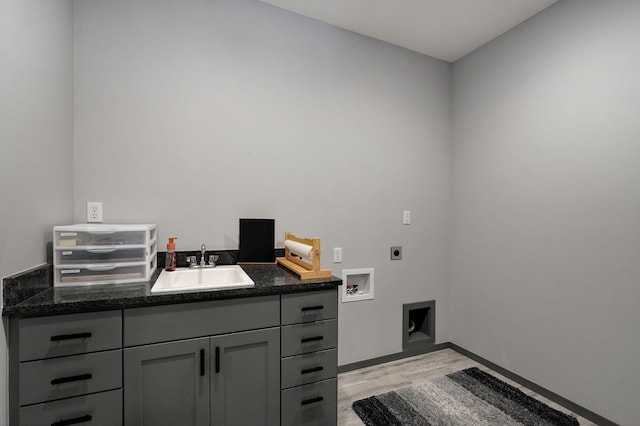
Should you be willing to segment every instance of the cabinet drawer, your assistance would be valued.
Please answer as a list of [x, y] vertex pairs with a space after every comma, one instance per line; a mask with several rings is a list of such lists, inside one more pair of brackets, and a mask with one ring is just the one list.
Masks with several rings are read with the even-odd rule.
[[155, 236], [155, 226], [147, 225], [122, 226], [98, 225], [93, 225], [92, 224], [77, 226], [58, 226], [54, 227], [54, 246], [59, 247], [113, 246], [122, 245], [144, 245], [147, 241], [147, 232], [149, 232], [152, 240]]
[[57, 257], [57, 265], [72, 264], [97, 263], [132, 262], [141, 262], [146, 261], [146, 257], [149, 253], [146, 247], [134, 248], [121, 248], [113, 247], [78, 249], [57, 249], [55, 253]]
[[31, 318], [19, 321], [19, 361], [25, 361], [105, 350], [121, 348], [122, 332], [121, 310], [102, 312]]
[[286, 294], [281, 296], [281, 321], [282, 325], [292, 324], [337, 318], [337, 290], [302, 293]]
[[146, 262], [141, 263], [140, 262], [133, 264], [117, 264], [113, 263], [97, 264], [88, 265], [83, 267], [64, 267], [54, 268], [54, 281], [57, 286], [65, 286], [96, 284], [106, 284], [120, 282], [130, 282], [143, 280], [146, 276], [147, 266]]
[[46, 425], [57, 426], [76, 424], [80, 425], [103, 426], [115, 426], [122, 425], [122, 394], [120, 390], [106, 392], [29, 406], [20, 408], [20, 426]]
[[127, 309], [124, 312], [124, 346], [131, 346], [185, 339], [278, 326], [280, 309], [279, 296], [269, 296], [167, 305]]
[[281, 356], [283, 357], [329, 349], [337, 347], [337, 320], [322, 321], [285, 326], [281, 328], [281, 338], [282, 344], [281, 349]]
[[289, 357], [281, 359], [281, 373], [282, 371], [281, 386], [284, 389], [336, 377], [337, 373], [337, 349], [331, 349], [323, 351]]
[[281, 393], [282, 407], [282, 420], [281, 425], [286, 426], [321, 425], [325, 426], [337, 424], [337, 382], [335, 378], [323, 381], [283, 390]]
[[97, 392], [114, 389], [121, 387], [122, 367], [122, 350], [109, 351], [20, 363], [20, 406]]

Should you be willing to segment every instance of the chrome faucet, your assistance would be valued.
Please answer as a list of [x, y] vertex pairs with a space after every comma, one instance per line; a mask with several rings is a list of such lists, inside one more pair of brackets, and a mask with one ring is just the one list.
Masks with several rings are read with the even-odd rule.
[[217, 262], [219, 258], [219, 255], [209, 255], [207, 263], [206, 250], [206, 245], [203, 243], [201, 247], [201, 257], [199, 265], [197, 262], [197, 256], [187, 256], [187, 261], [190, 268], [211, 268], [215, 267]]

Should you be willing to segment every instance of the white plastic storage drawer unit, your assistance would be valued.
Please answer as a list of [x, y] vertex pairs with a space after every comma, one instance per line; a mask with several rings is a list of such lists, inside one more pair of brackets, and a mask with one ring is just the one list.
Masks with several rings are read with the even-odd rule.
[[148, 280], [157, 268], [157, 249], [156, 226], [150, 224], [130, 225], [80, 224], [78, 225], [56, 226], [53, 233], [54, 249], [54, 286], [72, 286], [98, 284], [114, 284]]

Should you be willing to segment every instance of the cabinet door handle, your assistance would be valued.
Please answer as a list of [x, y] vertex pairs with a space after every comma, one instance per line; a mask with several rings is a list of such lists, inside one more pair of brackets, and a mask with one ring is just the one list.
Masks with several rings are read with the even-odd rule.
[[59, 341], [70, 340], [79, 339], [83, 339], [92, 337], [92, 333], [90, 332], [84, 332], [82, 333], [67, 334], [61, 335], [51, 336], [50, 340], [53, 342]]
[[80, 423], [92, 421], [92, 416], [87, 414], [87, 415], [69, 419], [65, 419], [51, 423], [51, 426], [67, 426]]
[[301, 370], [301, 374], [308, 374], [310, 373], [322, 371], [324, 369], [323, 366], [316, 366], [318, 367], [309, 368]]
[[315, 306], [303, 307], [302, 306], [301, 311], [304, 312], [316, 310], [320, 310], [324, 309], [324, 306], [322, 305], [319, 305]]
[[63, 377], [51, 380], [51, 385], [56, 385], [60, 384], [73, 382], [77, 381], [81, 381], [88, 380], [92, 378], [92, 374], [88, 373], [87, 374], [83, 374], [74, 376]]
[[304, 338], [301, 339], [301, 343], [306, 343], [311, 342], [324, 340], [322, 339], [325, 337], [321, 336], [316, 336], [312, 337]]
[[205, 374], [205, 351], [204, 349], [200, 349], [200, 354], [199, 352], [200, 360], [200, 376], [204, 376]]
[[301, 406], [323, 401], [324, 398], [322, 396], [318, 396], [313, 398], [302, 400], [301, 402]]
[[220, 371], [220, 347], [216, 347], [215, 350], [215, 373], [219, 373]]

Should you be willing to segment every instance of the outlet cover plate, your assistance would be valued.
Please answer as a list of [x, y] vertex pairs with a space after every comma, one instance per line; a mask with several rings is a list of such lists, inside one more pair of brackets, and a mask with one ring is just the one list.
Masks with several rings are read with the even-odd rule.
[[391, 260], [401, 260], [402, 258], [402, 247], [400, 246], [392, 246], [390, 251], [391, 253]]
[[340, 247], [334, 247], [333, 260], [334, 263], [342, 263], [342, 248]]
[[409, 210], [405, 210], [404, 212], [403, 210], [403, 224], [406, 225], [410, 225], [411, 223], [411, 213]]
[[87, 202], [87, 223], [103, 223], [103, 217], [102, 202]]

